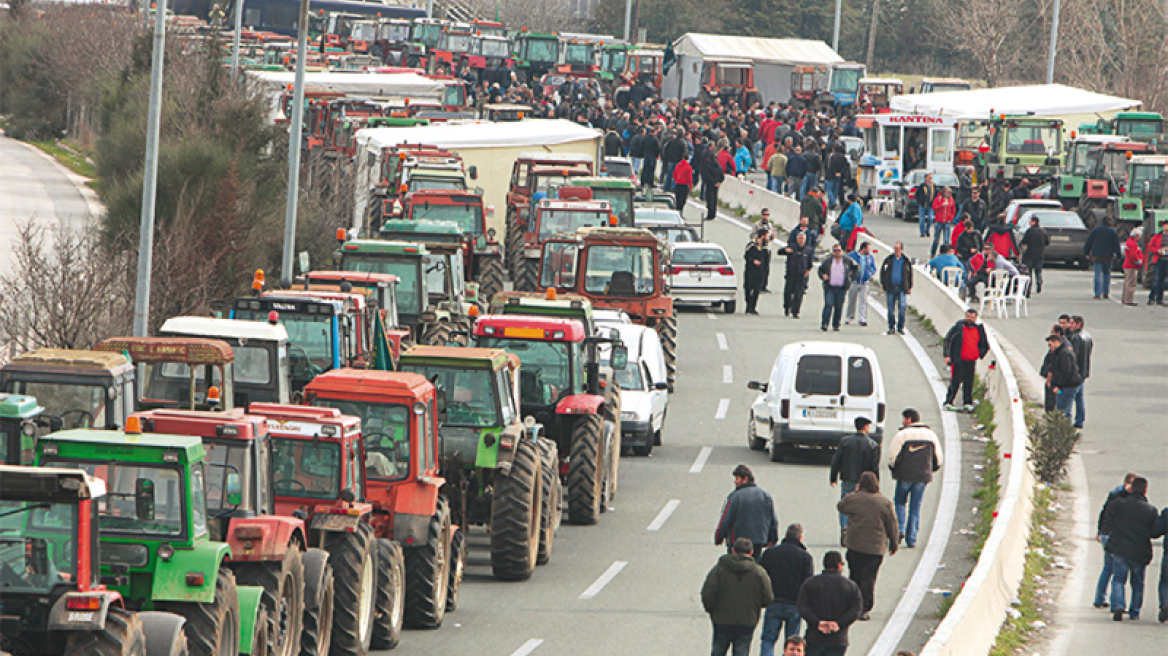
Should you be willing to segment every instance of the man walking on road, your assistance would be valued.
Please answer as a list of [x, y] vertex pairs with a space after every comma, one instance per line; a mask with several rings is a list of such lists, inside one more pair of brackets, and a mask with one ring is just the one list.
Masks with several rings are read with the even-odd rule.
[[704, 154], [700, 169], [702, 188], [707, 208], [705, 220], [712, 221], [716, 216], [718, 208], [718, 190], [724, 179], [725, 175], [715, 153], [707, 150]]
[[[1105, 549], [1112, 557], [1111, 609], [1114, 621], [1122, 621], [1125, 610], [1131, 620], [1138, 620], [1142, 606], [1146, 566], [1153, 559], [1152, 539], [1161, 535], [1156, 533], [1156, 525], [1159, 513], [1146, 499], [1148, 480], [1142, 476], [1132, 480], [1130, 493], [1114, 500], [1108, 507], [1104, 517], [1103, 530], [1109, 537]], [[1130, 605], [1125, 609], [1125, 587], [1130, 576], [1132, 592]]]
[[924, 237], [930, 236], [934, 212], [933, 208], [937, 193], [933, 180], [933, 174], [926, 174], [925, 181], [915, 189], [915, 198], [918, 208], [919, 236]]
[[[831, 486], [835, 487], [838, 479], [841, 488], [840, 499], [855, 490], [863, 473], [871, 472], [879, 478], [880, 446], [868, 435], [872, 422], [866, 417], [857, 417], [854, 422], [856, 433], [841, 440], [832, 459], [829, 476]], [[841, 529], [840, 546], [846, 546], [845, 541], [848, 524], [848, 516], [841, 512], [839, 518]]]
[[745, 270], [743, 279], [745, 304], [745, 314], [757, 315], [756, 305], [758, 297], [765, 283], [765, 276], [766, 260], [769, 255], [766, 245], [767, 235], [763, 232], [758, 232], [748, 244], [744, 255], [745, 263]]
[[1072, 415], [1072, 406], [1082, 379], [1079, 373], [1073, 349], [1069, 342], [1065, 342], [1062, 336], [1052, 334], [1045, 337], [1051, 356], [1046, 375], [1046, 385], [1054, 395], [1055, 408], [1067, 415], [1069, 419]]
[[781, 633], [788, 639], [799, 636], [801, 621], [797, 606], [798, 594], [803, 583], [814, 575], [814, 566], [812, 557], [802, 542], [803, 532], [801, 525], [796, 523], [787, 527], [785, 536], [781, 543], [765, 550], [759, 563], [769, 576], [775, 600], [767, 608], [764, 616], [760, 652], [760, 656], [773, 656], [775, 645]]
[[1109, 299], [1109, 294], [1112, 259], [1122, 258], [1121, 245], [1117, 231], [1112, 226], [1112, 217], [1106, 217], [1101, 225], [1098, 225], [1088, 233], [1084, 247], [1084, 253], [1089, 256], [1094, 264], [1094, 299]]
[[847, 308], [845, 314], [845, 323], [849, 324], [858, 317], [859, 325], [863, 327], [867, 327], [867, 302], [869, 283], [876, 273], [876, 266], [875, 259], [871, 252], [870, 242], [864, 241], [858, 249], [849, 253], [848, 257], [857, 263], [857, 277], [847, 292]]
[[886, 304], [889, 329], [887, 334], [905, 334], [904, 329], [906, 314], [907, 295], [911, 293], [913, 281], [913, 271], [911, 263], [903, 253], [903, 242], [895, 242], [893, 253], [886, 257], [882, 264], [880, 274], [880, 283], [886, 294]]
[[1109, 492], [1107, 498], [1100, 511], [1097, 522], [1097, 532], [1096, 539], [1104, 547], [1103, 562], [1103, 567], [1097, 582], [1093, 606], [1097, 608], [1109, 608], [1110, 585], [1113, 573], [1113, 566], [1111, 556], [1105, 549], [1110, 535], [1104, 533], [1104, 518], [1108, 512], [1108, 508], [1113, 501], [1130, 493], [1132, 481], [1140, 476], [1136, 473], [1130, 471], [1125, 477], [1123, 483]]
[[812, 250], [809, 244], [806, 232], [799, 232], [794, 239], [794, 243], [778, 252], [787, 258], [785, 273], [784, 298], [783, 302], [785, 315], [798, 319], [811, 268]]
[[740, 464], [732, 471], [736, 488], [727, 498], [714, 538], [716, 546], [725, 542], [729, 550], [737, 538], [745, 537], [758, 547], [755, 557], [756, 562], [761, 556], [764, 545], [768, 547], [778, 542], [777, 520], [771, 495], [756, 485], [752, 470], [746, 465]]
[[807, 580], [800, 589], [797, 605], [801, 616], [807, 623], [806, 656], [844, 656], [848, 646], [848, 629], [863, 613], [863, 602], [859, 587], [852, 581], [842, 575], [843, 559], [839, 551], [828, 551], [823, 558], [823, 572]]
[[1042, 274], [1045, 249], [1050, 243], [1050, 235], [1041, 227], [1038, 215], [1031, 215], [1029, 227], [1020, 244], [1021, 253], [1021, 260], [1029, 269], [1031, 280], [1034, 287], [1034, 293], [1038, 294], [1042, 292], [1043, 279]]
[[876, 579], [886, 551], [891, 556], [896, 554], [899, 540], [897, 518], [891, 501], [880, 492], [878, 479], [873, 472], [863, 472], [857, 489], [837, 502], [837, 511], [849, 517], [849, 529], [846, 536], [846, 554], [849, 570], [849, 577], [860, 589], [863, 602], [863, 612], [859, 619], [868, 621], [870, 612], [874, 605], [874, 591]]
[[909, 549], [916, 546], [920, 522], [920, 510], [926, 486], [932, 479], [933, 473], [939, 471], [943, 463], [943, 454], [939, 438], [929, 427], [921, 423], [919, 412], [911, 408], [902, 411], [902, 428], [894, 437], [889, 445], [887, 462], [896, 483], [895, 494], [895, 507], [900, 535]]
[[753, 545], [748, 538], [736, 538], [733, 544], [731, 552], [722, 556], [708, 574], [702, 587], [701, 596], [704, 609], [710, 615], [713, 626], [712, 656], [724, 656], [731, 647], [733, 656], [748, 656], [754, 631], [758, 623], [761, 611], [772, 603], [773, 595], [770, 580], [766, 572], [752, 559]]
[[824, 296], [824, 306], [821, 318], [821, 331], [827, 331], [829, 320], [834, 331], [839, 331], [844, 304], [849, 286], [858, 274], [858, 266], [854, 260], [844, 257], [842, 246], [838, 243], [833, 245], [831, 257], [823, 261], [818, 268], [818, 274], [823, 282]]
[[[951, 378], [944, 405], [945, 410], [953, 412], [972, 412], [974, 408], [973, 403], [973, 382], [977, 361], [985, 357], [989, 351], [989, 344], [984, 326], [978, 322], [978, 311], [969, 307], [965, 313], [965, 318], [954, 325], [945, 337], [943, 350], [945, 363], [951, 367]], [[953, 406], [959, 388], [963, 388], [963, 407]]]
[[1068, 337], [1075, 355], [1077, 367], [1081, 378], [1081, 382], [1075, 394], [1073, 422], [1076, 428], [1082, 428], [1085, 421], [1085, 411], [1084, 390], [1086, 381], [1090, 375], [1090, 369], [1093, 346], [1093, 339], [1090, 333], [1084, 329], [1084, 318], [1079, 315], [1075, 315], [1070, 318], [1070, 330]]

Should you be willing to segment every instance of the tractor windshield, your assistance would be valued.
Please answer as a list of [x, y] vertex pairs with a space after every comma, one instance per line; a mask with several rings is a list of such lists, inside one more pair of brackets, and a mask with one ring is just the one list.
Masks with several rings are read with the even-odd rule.
[[441, 35], [442, 26], [439, 24], [416, 24], [412, 26], [412, 41], [424, 44], [429, 47], [436, 46]]
[[272, 472], [274, 493], [278, 496], [305, 498], [336, 499], [340, 488], [340, 444], [329, 441], [272, 437]]
[[409, 178], [408, 189], [411, 192], [422, 190], [439, 190], [462, 191], [466, 190], [465, 180], [457, 177], [428, 177], [420, 175], [413, 175]]
[[857, 89], [863, 71], [859, 69], [838, 69], [833, 72], [830, 91], [840, 93], [855, 93]]
[[[193, 377], [189, 364], [174, 362], [173, 363], [151, 364], [144, 365], [145, 371], [141, 402], [144, 406], [157, 407], [176, 407], [192, 409], [205, 403], [208, 386], [217, 386], [223, 392], [223, 381], [218, 367], [202, 365], [196, 366]], [[192, 383], [194, 388], [192, 398]]]
[[1159, 119], [1134, 120], [1129, 119], [1117, 120], [1116, 132], [1119, 136], [1153, 136], [1163, 133], [1163, 120]]
[[[44, 466], [53, 466], [78, 468], [106, 482], [107, 495], [99, 501], [100, 530], [102, 535], [130, 535], [158, 537], [167, 536], [176, 537], [184, 535], [183, 500], [185, 490], [182, 472], [177, 468], [117, 462], [87, 462], [47, 461]], [[198, 498], [198, 511], [203, 509], [202, 499]]]
[[398, 314], [403, 315], [416, 315], [420, 313], [423, 294], [423, 281], [419, 274], [421, 259], [416, 256], [396, 256], [368, 253], [355, 253], [347, 252], [343, 255], [342, 270], [369, 273], [381, 273], [394, 275], [401, 279], [396, 291]]
[[582, 43], [569, 43], [564, 45], [564, 63], [571, 64], [585, 64], [590, 65], [594, 63], [593, 48], [592, 44]]
[[411, 219], [452, 221], [456, 223], [464, 234], [478, 236], [482, 231], [482, 206], [467, 203], [449, 204], [420, 204], [414, 203], [411, 208]]
[[[332, 369], [334, 344], [333, 335], [333, 315], [325, 313], [316, 314], [297, 311], [279, 310], [279, 321], [287, 330], [290, 347], [290, 355], [293, 360], [307, 357], [313, 366], [321, 370]], [[236, 309], [234, 318], [243, 320], [266, 321], [270, 310], [267, 308], [259, 310]], [[323, 309], [327, 306], [311, 306]]]
[[470, 34], [456, 34], [446, 33], [444, 40], [444, 47], [441, 49], [456, 53], [463, 53], [469, 51], [470, 38]]
[[617, 215], [621, 219], [620, 224], [626, 226], [633, 226], [633, 217], [630, 209], [633, 197], [633, 189], [616, 189], [594, 188], [592, 191], [593, 199], [608, 201], [613, 213]]
[[410, 412], [406, 405], [372, 402], [343, 400], [318, 397], [313, 401], [313, 405], [337, 408], [344, 414], [360, 417], [366, 453], [365, 458], [366, 478], [391, 481], [406, 479], [410, 470]]
[[445, 391], [447, 402], [447, 418], [444, 425], [479, 428], [503, 426], [500, 416], [500, 399], [491, 370], [484, 368], [473, 369], [465, 368], [454, 368], [427, 364], [403, 363], [401, 369], [421, 374], [433, 382], [438, 389]]
[[1126, 152], [1097, 149], [1088, 154], [1087, 175], [1092, 178], [1105, 180], [1122, 181], [1126, 179], [1128, 163]]
[[1094, 149], [1098, 147], [1097, 143], [1077, 142], [1072, 145], [1068, 153], [1068, 157], [1067, 168], [1072, 175], [1082, 175], [1086, 174], [1088, 166], [1088, 154]]
[[565, 393], [571, 393], [573, 386], [573, 354], [572, 344], [565, 342], [537, 341], [490, 337], [478, 338], [476, 345], [485, 348], [497, 348], [504, 349], [518, 356], [522, 364], [520, 371], [520, 397], [523, 405], [547, 406], [553, 404]]
[[[235, 510], [255, 511], [256, 507], [255, 499], [252, 498], [252, 486], [244, 483], [253, 477], [251, 441], [237, 440], [230, 444], [218, 443], [204, 439], [204, 448], [206, 452], [206, 507], [212, 517]], [[234, 503], [235, 499], [229, 499], [234, 493], [239, 493], [238, 503]]]
[[652, 248], [645, 246], [595, 245], [587, 249], [584, 277], [584, 293], [608, 296], [631, 296], [652, 294], [655, 290], [654, 271], [654, 254]]
[[539, 227], [538, 236], [539, 241], [544, 241], [558, 235], [573, 235], [578, 229], [586, 227], [603, 227], [608, 225], [608, 215], [606, 211], [588, 210], [541, 209], [538, 216]]
[[0, 502], [0, 587], [5, 594], [26, 593], [48, 593], [56, 584], [76, 584], [77, 544], [76, 540], [77, 506], [75, 502], [58, 502], [12, 498], [7, 495]]
[[1160, 198], [1164, 191], [1166, 178], [1164, 168], [1160, 165], [1136, 164], [1131, 166], [1131, 189], [1133, 194], [1143, 196], [1147, 200]]
[[482, 39], [480, 43], [481, 56], [492, 58], [505, 58], [510, 56], [510, 45], [506, 40]]
[[557, 57], [557, 45], [556, 41], [548, 39], [528, 39], [525, 41], [526, 49], [526, 59], [535, 62], [555, 62]]
[[[8, 392], [34, 397], [45, 410], [44, 416], [61, 419], [63, 429], [106, 427], [106, 409], [107, 385], [53, 382], [42, 382], [13, 380]], [[112, 385], [112, 380], [106, 384]]]
[[1035, 155], [1045, 155], [1052, 150], [1059, 152], [1060, 128], [1056, 126], [1044, 125], [1032, 126], [1020, 125], [1007, 128], [1006, 152], [1010, 154]]
[[602, 62], [601, 67], [604, 72], [618, 74], [623, 73], [627, 54], [623, 51], [606, 51], [602, 53]]

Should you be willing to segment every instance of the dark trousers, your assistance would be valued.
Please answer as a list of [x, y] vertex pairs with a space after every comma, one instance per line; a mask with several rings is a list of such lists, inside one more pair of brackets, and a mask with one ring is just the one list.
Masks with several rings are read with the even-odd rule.
[[752, 312], [756, 311], [756, 305], [758, 297], [762, 288], [762, 280], [755, 281], [753, 280], [745, 283], [744, 286], [745, 308], [745, 312]]
[[1165, 283], [1168, 278], [1168, 256], [1161, 256], [1151, 269], [1151, 285], [1148, 299], [1148, 303], [1156, 303], [1163, 302], [1163, 294], [1165, 287]]
[[849, 549], [846, 554], [849, 570], [849, 577], [860, 589], [862, 597], [864, 612], [869, 612], [874, 604], [874, 589], [879, 569], [884, 556], [864, 553]]
[[805, 648], [805, 656], [844, 656], [847, 650], [847, 646], [826, 645], [817, 643], [807, 642]]
[[1028, 267], [1031, 280], [1031, 293], [1041, 293], [1043, 282], [1043, 271], [1044, 259], [1039, 259], [1036, 261], [1024, 262]]
[[959, 360], [951, 363], [951, 378], [946, 397], [945, 404], [953, 404], [959, 388], [963, 389], [963, 404], [967, 406], [972, 404], [973, 385], [976, 362], [968, 362]]
[[824, 287], [824, 306], [821, 319], [821, 326], [826, 328], [830, 322], [834, 328], [838, 329], [840, 325], [843, 309], [844, 301], [846, 297], [846, 287], [837, 287], [826, 285]]
[[772, 254], [768, 246], [768, 248], [764, 250], [762, 264], [762, 272], [761, 291], [769, 291], [769, 280], [770, 266]]
[[675, 184], [673, 188], [675, 196], [675, 207], [677, 211], [683, 213], [689, 196], [690, 188], [688, 185], [679, 184]]
[[800, 313], [805, 289], [805, 277], [801, 276], [787, 276], [784, 289], [784, 312], [796, 316]]
[[755, 627], [741, 625], [713, 624], [712, 656], [725, 656], [728, 650], [733, 646], [732, 656], [749, 656], [750, 647]]
[[706, 220], [713, 220], [716, 216], [718, 205], [717, 201], [719, 188], [712, 183], [703, 183], [703, 187], [707, 209]]
[[657, 163], [657, 158], [645, 158], [642, 168], [640, 181], [642, 186], [648, 187], [650, 188], [654, 186], [655, 182]]

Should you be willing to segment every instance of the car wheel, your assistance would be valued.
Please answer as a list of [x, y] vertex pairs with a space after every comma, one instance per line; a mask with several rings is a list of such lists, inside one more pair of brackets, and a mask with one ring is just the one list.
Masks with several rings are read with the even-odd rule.
[[722, 301], [722, 306], [724, 313], [729, 314], [733, 314], [736, 309], [736, 301]]

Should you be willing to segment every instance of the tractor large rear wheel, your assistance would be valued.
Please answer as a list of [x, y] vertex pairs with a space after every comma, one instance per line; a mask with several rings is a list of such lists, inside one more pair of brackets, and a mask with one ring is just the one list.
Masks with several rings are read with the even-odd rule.
[[404, 549], [406, 572], [406, 602], [405, 623], [407, 627], [429, 629], [440, 627], [445, 615], [450, 563], [450, 549], [451, 521], [447, 500], [439, 495], [436, 511], [429, 521], [427, 538], [424, 545]]
[[501, 254], [496, 254], [480, 256], [481, 262], [478, 279], [480, 292], [480, 299], [488, 305], [496, 293], [503, 290], [503, 285], [505, 273], [505, 269]]
[[238, 594], [234, 575], [228, 569], [220, 569], [217, 574], [214, 600], [206, 603], [190, 603], [184, 602], [168, 604], [166, 609], [183, 616], [187, 621], [184, 628], [191, 656], [237, 656], [240, 650], [240, 628]]
[[667, 369], [667, 380], [670, 392], [674, 391], [677, 368], [676, 362], [678, 345], [677, 341], [678, 329], [677, 319], [674, 315], [656, 322], [655, 328], [660, 337]]
[[334, 605], [334, 576], [328, 552], [316, 548], [306, 550], [302, 559], [304, 570], [304, 605], [303, 628], [300, 640], [300, 656], [326, 656], [330, 653]]
[[145, 640], [142, 623], [136, 615], [116, 607], [111, 607], [108, 612], [104, 628], [99, 631], [75, 631], [70, 633], [64, 652], [64, 656], [147, 656]]
[[521, 252], [523, 239], [522, 231], [519, 227], [518, 223], [517, 212], [515, 209], [508, 209], [506, 216], [505, 237], [504, 249], [505, 265], [509, 267], [512, 280], [516, 280], [517, 272], [515, 268], [518, 256]]
[[601, 415], [589, 415], [576, 421], [571, 436], [568, 490], [569, 521], [574, 524], [597, 524], [601, 510], [603, 488], [603, 472], [599, 466], [602, 462], [601, 443], [603, 424]]
[[335, 596], [331, 652], [332, 656], [362, 656], [368, 652], [371, 642], [377, 584], [377, 557], [372, 527], [362, 522], [354, 532], [329, 532], [325, 539], [325, 548], [330, 554], [330, 561], [333, 567]]
[[541, 512], [541, 473], [539, 452], [535, 444], [524, 438], [517, 441], [511, 468], [508, 474], [497, 473], [495, 481], [495, 496], [492, 504], [490, 529], [492, 570], [495, 577], [504, 580], [525, 580], [530, 578], [538, 558]]
[[523, 291], [530, 292], [538, 290], [539, 280], [539, 261], [532, 258], [520, 257], [516, 266], [516, 275], [513, 288], [517, 291]]
[[426, 326], [422, 335], [421, 344], [433, 346], [445, 346], [447, 342], [452, 339], [452, 333], [453, 329], [450, 323], [446, 321], [439, 321]]
[[542, 487], [540, 533], [537, 561], [537, 565], [545, 565], [550, 561], [555, 534], [559, 527], [562, 517], [562, 487], [559, 475], [559, 461], [558, 448], [555, 442], [546, 438], [539, 438], [539, 448], [541, 460]]
[[299, 545], [294, 543], [289, 545], [282, 561], [268, 561], [252, 563], [234, 563], [233, 567], [238, 585], [248, 585], [262, 587], [264, 591], [262, 602], [273, 624], [273, 631], [269, 638], [268, 651], [273, 656], [295, 656], [299, 653], [304, 611], [304, 569]]
[[371, 647], [376, 650], [392, 649], [399, 644], [404, 624], [405, 596], [405, 572], [404, 555], [399, 544], [389, 539], [376, 539], [378, 558], [379, 580], [376, 598], [376, 618], [374, 623]]

